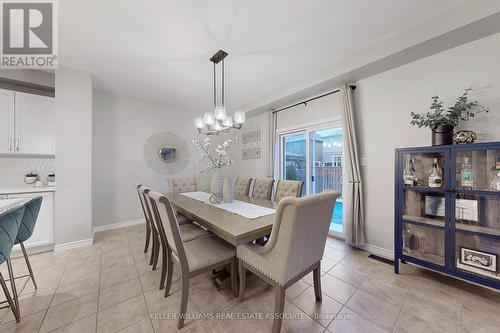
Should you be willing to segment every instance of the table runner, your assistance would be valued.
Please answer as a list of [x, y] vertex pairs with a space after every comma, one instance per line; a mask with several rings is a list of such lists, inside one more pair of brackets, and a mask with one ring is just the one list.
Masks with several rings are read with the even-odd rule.
[[210, 205], [247, 218], [253, 219], [273, 214], [276, 213], [274, 209], [269, 208], [253, 204], [237, 200], [230, 203], [213, 204], [209, 202], [210, 193], [200, 191], [192, 192], [179, 193], [185, 196], [205, 203]]

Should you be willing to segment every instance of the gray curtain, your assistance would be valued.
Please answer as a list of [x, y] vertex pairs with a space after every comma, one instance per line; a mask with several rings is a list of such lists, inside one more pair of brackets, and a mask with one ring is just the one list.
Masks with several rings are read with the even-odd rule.
[[267, 177], [277, 179], [276, 174], [276, 167], [279, 162], [276, 162], [278, 158], [277, 152], [278, 150], [276, 137], [277, 125], [277, 113], [273, 112], [268, 113], [269, 131], [268, 138], [269, 144], [268, 142], [269, 151], [268, 162], [267, 173]]
[[354, 245], [362, 245], [366, 243], [365, 234], [364, 212], [362, 182], [359, 164], [359, 160], [357, 138], [354, 113], [352, 90], [350, 85], [345, 85], [340, 88], [341, 98], [341, 107], [343, 114], [344, 146], [345, 167], [347, 178], [347, 186], [343, 192], [343, 201], [345, 206], [344, 213], [344, 217], [345, 239], [346, 243]]

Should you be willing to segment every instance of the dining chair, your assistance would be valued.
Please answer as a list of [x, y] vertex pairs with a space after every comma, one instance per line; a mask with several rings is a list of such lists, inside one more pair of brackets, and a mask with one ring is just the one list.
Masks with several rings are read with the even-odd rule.
[[236, 260], [234, 247], [228, 244], [214, 235], [203, 237], [187, 242], [182, 241], [180, 230], [172, 205], [166, 197], [157, 192], [151, 191], [148, 194], [154, 202], [154, 207], [158, 214], [159, 220], [165, 231], [163, 237], [164, 241], [168, 244], [168, 249], [172, 252], [167, 257], [168, 273], [166, 283], [165, 297], [169, 295], [173, 272], [173, 265], [174, 261], [180, 267], [181, 283], [181, 300], [178, 321], [178, 329], [182, 328], [184, 324], [184, 318], [186, 313], [189, 291], [189, 280], [199, 275], [214, 269], [230, 265], [231, 285], [233, 293], [237, 296], [236, 275]]
[[[151, 217], [152, 224], [153, 224], [159, 239], [157, 241], [158, 246], [161, 245], [162, 257], [162, 269], [159, 290], [163, 289], [165, 285], [165, 281], [167, 274], [167, 258], [170, 254], [168, 247], [168, 243], [164, 242], [162, 235], [164, 234], [164, 228], [160, 221], [158, 214], [152, 201], [148, 194], [151, 190], [142, 186], [142, 190], [145, 196], [146, 208]], [[179, 225], [181, 236], [183, 242], [188, 242], [204, 236], [208, 236], [209, 232], [194, 223], [190, 223], [186, 224]], [[155, 260], [157, 263], [159, 255], [159, 247], [155, 250], [156, 255]]]
[[0, 302], [0, 304], [7, 303], [9, 305], [2, 308], [10, 307], [14, 315], [16, 322], [20, 322], [20, 311], [17, 291], [15, 283], [15, 279], [10, 258], [10, 255], [22, 220], [25, 208], [23, 204], [18, 207], [4, 212], [0, 214], [0, 264], [6, 261], [8, 270], [10, 284], [13, 296], [11, 296], [1, 272], [0, 273], [0, 283], [6, 298], [5, 301]]
[[14, 244], [19, 244], [21, 248], [24, 257], [29, 273], [29, 275], [36, 290], [38, 288], [35, 280], [33, 272], [26, 249], [25, 250], [24, 242], [32, 236], [36, 223], [39, 213], [42, 202], [42, 196], [38, 196], [31, 199], [24, 204], [25, 209], [23, 215], [17, 234]]
[[301, 197], [303, 185], [303, 181], [287, 180], [279, 180], [276, 187], [275, 196], [275, 202], [278, 202], [285, 197], [289, 196], [296, 197]]
[[[145, 242], [144, 253], [148, 251], [150, 240], [152, 237], [152, 248], [150, 258], [149, 265], [153, 265], [155, 256], [155, 251], [157, 238], [154, 234], [155, 231], [152, 226], [152, 222], [148, 213], [146, 209], [146, 205], [145, 198], [143, 193], [140, 189], [142, 185], [138, 183], [133, 183], [136, 188], [140, 201], [145, 220], [146, 228], [146, 238]], [[157, 268], [155, 265], [153, 269]]]
[[[197, 191], [197, 177], [170, 177], [167, 179], [169, 186], [169, 192], [174, 193], [179, 193], [192, 192]], [[187, 217], [176, 211], [175, 210], [179, 224], [184, 224], [193, 222]]]
[[[243, 301], [246, 284], [246, 270], [250, 271], [275, 288], [275, 314], [283, 314], [285, 290], [312, 271], [316, 301], [321, 302], [322, 298], [320, 275], [320, 265], [325, 246], [334, 204], [340, 193], [329, 190], [322, 193], [300, 198], [288, 197], [281, 200], [278, 205], [270, 238], [266, 245], [262, 246], [251, 244], [242, 245], [237, 248], [237, 257], [239, 261], [239, 272], [240, 280], [239, 301]], [[278, 333], [281, 328], [282, 316], [274, 316], [273, 320], [272, 333]]]
[[247, 196], [249, 195], [250, 187], [252, 180], [252, 178], [244, 178], [238, 177], [236, 180], [235, 187], [234, 191], [235, 195], [243, 196]]
[[257, 178], [256, 180], [255, 178], [251, 197], [252, 197], [260, 199], [271, 200], [272, 193], [274, 181], [275, 180], [271, 178], [261, 179]]

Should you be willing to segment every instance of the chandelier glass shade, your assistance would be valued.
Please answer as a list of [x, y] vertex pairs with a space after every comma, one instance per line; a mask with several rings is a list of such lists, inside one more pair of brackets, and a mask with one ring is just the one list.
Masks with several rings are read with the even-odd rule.
[[[225, 91], [224, 78], [224, 58], [229, 54], [224, 51], [220, 50], [209, 59], [213, 64], [213, 86], [214, 90], [213, 94], [214, 98], [214, 107], [213, 111], [208, 111], [203, 114], [203, 116], [195, 118], [195, 126], [201, 134], [212, 135], [218, 135], [222, 132], [226, 133], [233, 129], [241, 129], [243, 124], [245, 121], [245, 113], [242, 111], [236, 111], [233, 116], [228, 116], [224, 104]], [[217, 103], [217, 92], [216, 65], [221, 63], [221, 77], [220, 104]]]

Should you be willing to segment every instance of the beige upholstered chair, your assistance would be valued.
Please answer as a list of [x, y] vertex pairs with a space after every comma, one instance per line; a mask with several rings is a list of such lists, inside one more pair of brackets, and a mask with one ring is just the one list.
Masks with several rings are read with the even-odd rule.
[[251, 196], [255, 198], [270, 200], [271, 200], [272, 192], [274, 181], [274, 179], [268, 179], [255, 179], [254, 182], [252, 194]]
[[[167, 179], [169, 187], [169, 192], [173, 193], [177, 193], [192, 192], [197, 191], [197, 182], [196, 177], [170, 177]], [[177, 212], [176, 213], [179, 225], [193, 222], [189, 218]]]
[[[150, 215], [152, 226], [154, 227], [156, 238], [156, 244], [154, 261], [154, 265], [153, 269], [155, 269], [158, 261], [160, 246], [161, 244], [162, 256], [162, 268], [160, 284], [159, 288], [160, 290], [164, 288], [165, 279], [167, 274], [167, 262], [166, 258], [170, 252], [169, 252], [167, 243], [163, 243], [161, 236], [163, 229], [163, 225], [162, 225], [155, 209], [154, 204], [148, 194], [151, 190], [141, 185], [140, 189], [145, 197], [145, 202], [146, 210]], [[188, 242], [204, 236], [208, 236], [209, 234], [206, 230], [193, 223], [188, 223], [179, 226], [181, 237], [183, 242]]]
[[235, 195], [245, 196], [249, 196], [250, 187], [252, 180], [252, 178], [244, 178], [238, 177], [236, 180], [235, 189], [234, 191]]
[[166, 197], [157, 192], [151, 191], [148, 194], [154, 203], [153, 209], [157, 212], [160, 221], [163, 227], [160, 231], [160, 235], [165, 243], [167, 244], [171, 253], [166, 256], [167, 260], [167, 277], [165, 295], [167, 296], [169, 292], [173, 273], [173, 261], [180, 266], [181, 280], [181, 300], [178, 324], [179, 329], [183, 327], [185, 314], [187, 307], [189, 287], [189, 279], [211, 270], [217, 268], [230, 264], [231, 268], [231, 286], [236, 296], [236, 267], [235, 248], [221, 240], [214, 235], [203, 237], [187, 242], [183, 242], [181, 238], [180, 228], [176, 220], [176, 216], [170, 203]]
[[285, 197], [289, 196], [296, 197], [301, 197], [303, 183], [302, 181], [286, 180], [279, 180], [276, 187], [275, 197], [275, 201], [279, 203], [279, 201]]
[[[246, 280], [246, 270], [249, 270], [274, 287], [275, 291], [275, 313], [283, 313], [285, 290], [313, 270], [314, 289], [317, 302], [321, 300], [320, 265], [332, 216], [332, 210], [339, 193], [332, 191], [327, 191], [322, 193], [301, 198], [287, 197], [280, 201], [277, 208], [274, 223], [269, 241], [265, 246], [249, 244], [237, 247], [237, 256], [239, 260], [239, 269], [240, 283], [239, 300], [242, 301], [244, 296]], [[281, 316], [273, 320], [273, 332], [279, 332], [281, 327]]]

